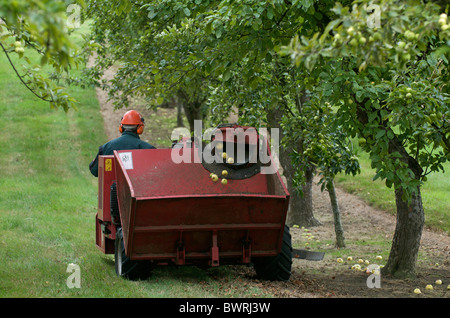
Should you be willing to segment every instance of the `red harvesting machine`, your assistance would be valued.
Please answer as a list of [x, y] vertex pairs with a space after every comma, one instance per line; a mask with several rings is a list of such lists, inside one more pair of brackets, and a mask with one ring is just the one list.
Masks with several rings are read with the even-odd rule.
[[[206, 145], [193, 138], [186, 138], [177, 142], [169, 149], [149, 149], [115, 151], [113, 156], [99, 156], [99, 175], [98, 212], [96, 216], [96, 245], [105, 254], [115, 254], [115, 270], [118, 275], [130, 279], [145, 278], [153, 267], [159, 265], [179, 265], [218, 266], [224, 264], [234, 264], [253, 265], [260, 278], [272, 280], [288, 280], [291, 274], [292, 257], [291, 236], [285, 222], [289, 199], [289, 194], [278, 172], [263, 173], [272, 162], [267, 139], [259, 134], [254, 128], [234, 125], [226, 125], [218, 127], [210, 141]], [[264, 164], [264, 154], [268, 159]]]

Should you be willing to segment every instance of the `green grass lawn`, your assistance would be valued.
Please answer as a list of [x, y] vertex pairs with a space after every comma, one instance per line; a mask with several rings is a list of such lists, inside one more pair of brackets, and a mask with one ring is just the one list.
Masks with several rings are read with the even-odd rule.
[[[336, 177], [337, 185], [349, 192], [356, 194], [373, 206], [392, 214], [396, 213], [395, 197], [393, 188], [386, 187], [384, 181], [379, 180], [372, 181], [375, 174], [375, 170], [371, 168], [370, 161], [368, 154], [360, 151], [359, 156], [361, 168], [361, 174], [354, 177], [342, 174]], [[425, 215], [425, 224], [433, 229], [450, 234], [450, 180], [449, 176], [450, 166], [450, 162], [444, 163], [445, 173], [433, 173], [427, 176], [427, 182], [421, 186], [421, 191]]]

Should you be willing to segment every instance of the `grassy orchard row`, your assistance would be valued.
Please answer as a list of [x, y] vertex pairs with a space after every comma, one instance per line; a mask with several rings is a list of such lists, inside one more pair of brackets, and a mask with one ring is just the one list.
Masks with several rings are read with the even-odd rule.
[[[22, 85], [2, 52], [0, 59], [0, 116], [3, 120], [3, 131], [0, 137], [0, 219], [0, 255], [2, 266], [0, 273], [0, 297], [64, 297], [88, 295], [101, 296], [104, 292], [98, 284], [112, 274], [104, 270], [105, 263], [97, 255], [93, 243], [94, 219], [97, 199], [96, 180], [90, 176], [87, 166], [99, 144], [106, 140], [103, 131], [98, 129], [102, 122], [94, 90], [74, 87], [71, 91], [81, 104], [79, 112], [50, 109], [49, 104], [38, 99]], [[1, 44], [8, 45], [9, 55], [19, 72], [24, 61], [18, 56], [27, 56], [38, 68], [40, 57], [32, 49], [17, 41]], [[71, 263], [80, 264], [83, 289], [72, 290], [66, 287], [67, 266]], [[82, 39], [76, 35], [77, 41]]]
[[[368, 154], [358, 149], [358, 156], [361, 167], [361, 173], [355, 176], [350, 176], [343, 174], [339, 174], [336, 178], [337, 185], [349, 192], [356, 194], [368, 203], [376, 208], [386, 211], [391, 214], [396, 214], [396, 205], [393, 193], [393, 188], [387, 188], [382, 180], [372, 180], [376, 173], [371, 166], [370, 160]], [[450, 169], [450, 161], [443, 164], [446, 173], [438, 172], [432, 173], [427, 176], [427, 181], [421, 188], [423, 203], [425, 211], [425, 225], [437, 230], [450, 234], [450, 220], [449, 216], [450, 210], [450, 201], [447, 194], [450, 193], [450, 179], [448, 176]], [[354, 140], [354, 146], [359, 149], [358, 140]]]

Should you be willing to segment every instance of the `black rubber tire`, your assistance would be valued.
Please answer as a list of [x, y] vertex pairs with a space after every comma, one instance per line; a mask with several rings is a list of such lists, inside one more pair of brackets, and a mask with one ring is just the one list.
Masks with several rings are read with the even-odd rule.
[[149, 262], [132, 260], [125, 254], [125, 249], [122, 229], [121, 227], [116, 230], [115, 249], [115, 269], [117, 276], [125, 278], [129, 280], [142, 280], [146, 279], [150, 276], [151, 272], [151, 265]]
[[291, 275], [292, 261], [292, 241], [288, 225], [285, 228], [283, 236], [281, 252], [277, 255], [273, 257], [255, 258], [253, 264], [258, 277], [265, 280], [278, 281], [288, 281]]

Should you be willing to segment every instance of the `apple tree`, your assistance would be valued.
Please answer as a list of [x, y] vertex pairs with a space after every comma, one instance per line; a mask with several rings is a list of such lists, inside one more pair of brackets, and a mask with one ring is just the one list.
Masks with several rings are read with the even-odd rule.
[[337, 3], [333, 10], [337, 17], [323, 31], [307, 37], [295, 37], [287, 49], [297, 66], [317, 72], [321, 75], [313, 93], [324, 98], [337, 109], [336, 116], [337, 122], [349, 135], [363, 140], [362, 148], [369, 153], [372, 166], [376, 171], [374, 179], [380, 178], [385, 180], [386, 186], [394, 188], [397, 208], [397, 221], [389, 259], [382, 272], [401, 277], [415, 275], [415, 267], [424, 221], [424, 211], [420, 190], [429, 173], [443, 171], [442, 163], [450, 159], [450, 112], [449, 77], [450, 37], [448, 20], [443, 8], [432, 2], [424, 3], [420, 1], [376, 1], [379, 25], [373, 25], [373, 1], [359, 0], [350, 8]]
[[[195, 9], [182, 2], [170, 1], [133, 1], [111, 0], [109, 1], [87, 1], [87, 16], [93, 19], [92, 28], [92, 39], [102, 47], [99, 49], [95, 67], [89, 71], [89, 76], [98, 80], [107, 69], [114, 65], [117, 69], [110, 83], [103, 83], [103, 88], [107, 89], [111, 98], [115, 100], [115, 108], [121, 108], [128, 105], [131, 98], [136, 97], [142, 98], [149, 106], [156, 107], [175, 98], [180, 104], [182, 102], [192, 133], [194, 129], [194, 120], [206, 120], [207, 108], [208, 84], [211, 79], [207, 71], [207, 58], [203, 58], [203, 63], [200, 58], [208, 39], [204, 37], [204, 33], [190, 11]], [[106, 16], [103, 12], [110, 12]]]
[[[14, 1], [0, 0], [0, 49], [6, 56], [9, 63], [24, 86], [39, 99], [49, 102], [52, 108], [61, 107], [66, 111], [76, 106], [76, 100], [70, 96], [61, 82], [68, 84], [75, 80], [70, 76], [71, 68], [76, 67], [84, 61], [82, 52], [75, 44], [70, 37], [70, 29], [68, 25], [68, 5], [63, 1], [41, 0], [20, 0]], [[30, 51], [38, 52], [39, 59], [38, 64], [28, 56]], [[80, 9], [84, 6], [84, 1], [80, 0], [76, 2]], [[19, 67], [17, 60], [14, 56], [22, 63]], [[91, 48], [87, 44], [86, 49]]]

